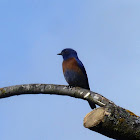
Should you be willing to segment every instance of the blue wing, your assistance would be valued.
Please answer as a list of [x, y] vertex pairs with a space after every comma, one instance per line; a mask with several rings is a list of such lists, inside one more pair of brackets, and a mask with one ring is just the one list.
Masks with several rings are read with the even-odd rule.
[[84, 82], [86, 85], [86, 89], [90, 89], [89, 86], [87, 74], [84, 66], [82, 62], [77, 58], [76, 60], [78, 64], [78, 65], [85, 77], [85, 81]]

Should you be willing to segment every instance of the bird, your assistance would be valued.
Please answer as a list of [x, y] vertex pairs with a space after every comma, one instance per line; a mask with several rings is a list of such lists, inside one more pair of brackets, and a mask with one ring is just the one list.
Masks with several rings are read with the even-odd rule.
[[[87, 74], [85, 68], [83, 64], [78, 57], [77, 52], [74, 50], [70, 48], [66, 48], [61, 51], [61, 53], [56, 54], [58, 55], [62, 55], [63, 59], [62, 68], [63, 68], [63, 72], [65, 79], [69, 85], [69, 86], [74, 87], [79, 87], [90, 90]], [[90, 106], [92, 109], [96, 108], [96, 105], [93, 103], [88, 101]]]

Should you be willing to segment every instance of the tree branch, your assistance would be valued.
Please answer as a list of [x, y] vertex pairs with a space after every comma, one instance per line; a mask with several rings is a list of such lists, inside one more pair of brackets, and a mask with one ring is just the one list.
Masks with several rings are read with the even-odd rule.
[[98, 132], [104, 135], [114, 139], [121, 140], [140, 140], [140, 118], [130, 111], [122, 108], [118, 106], [104, 106], [106, 107], [101, 107], [94, 110], [87, 114], [84, 119], [84, 125], [85, 127], [90, 129], [90, 130]]
[[27, 94], [45, 94], [64, 95], [73, 97], [78, 98], [92, 102], [100, 106], [100, 108], [98, 108], [87, 114], [84, 119], [84, 126], [89, 129], [100, 133], [104, 135], [115, 139], [124, 140], [140, 140], [140, 117], [135, 115], [135, 114], [128, 110], [122, 108], [116, 105], [111, 101], [99, 94], [88, 90], [77, 87], [71, 88], [67, 86], [60, 85], [44, 84], [27, 84], [23, 85], [19, 85], [1, 88], [0, 89], [0, 98], [4, 98], [16, 95]]
[[100, 106], [105, 106], [103, 105], [110, 103], [114, 103], [112, 102], [101, 95], [97, 93], [84, 89], [77, 87], [70, 88], [69, 86], [60, 85], [46, 84], [25, 84], [23, 85], [18, 85], [12, 86], [1, 88], [0, 89], [0, 98], [4, 98], [16, 95], [27, 94], [47, 94], [60, 95], [64, 95], [73, 97], [78, 98], [85, 100], [92, 101], [90, 102], [95, 102], [96, 104]]

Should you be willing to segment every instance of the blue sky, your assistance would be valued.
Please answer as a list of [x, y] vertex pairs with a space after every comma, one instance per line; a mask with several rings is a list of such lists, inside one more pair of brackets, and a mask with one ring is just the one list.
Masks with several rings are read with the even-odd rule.
[[[22, 84], [33, 83], [60, 84], [65, 85], [67, 84], [63, 76], [62, 69], [62, 57], [55, 55], [65, 48], [74, 48], [78, 53], [79, 57], [84, 64], [88, 75], [91, 90], [99, 93], [108, 98], [120, 106], [128, 109], [139, 115], [140, 97], [140, 41], [140, 1], [136, 0], [85, 0], [87, 1], [81, 0], [58, 0], [25, 0], [21, 1], [15, 0], [12, 1], [4, 0], [0, 2], [0, 44], [1, 50], [0, 61], [1, 65], [0, 74], [0, 87]], [[5, 140], [59, 140], [65, 140], [78, 139], [83, 140], [87, 139], [90, 140], [94, 139], [101, 140], [108, 140], [110, 139], [97, 133], [91, 131], [83, 127], [83, 118], [91, 110], [86, 101], [81, 100], [69, 97], [46, 95], [21, 95], [0, 100], [0, 139]]]

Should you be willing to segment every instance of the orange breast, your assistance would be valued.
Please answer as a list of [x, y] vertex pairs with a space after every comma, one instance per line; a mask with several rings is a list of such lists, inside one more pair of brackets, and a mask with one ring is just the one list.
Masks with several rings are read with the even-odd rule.
[[70, 58], [67, 60], [63, 61], [63, 65], [62, 63], [63, 67], [63, 72], [64, 74], [66, 70], [73, 70], [77, 72], [81, 72], [81, 70], [78, 66], [77, 62], [75, 58]]

